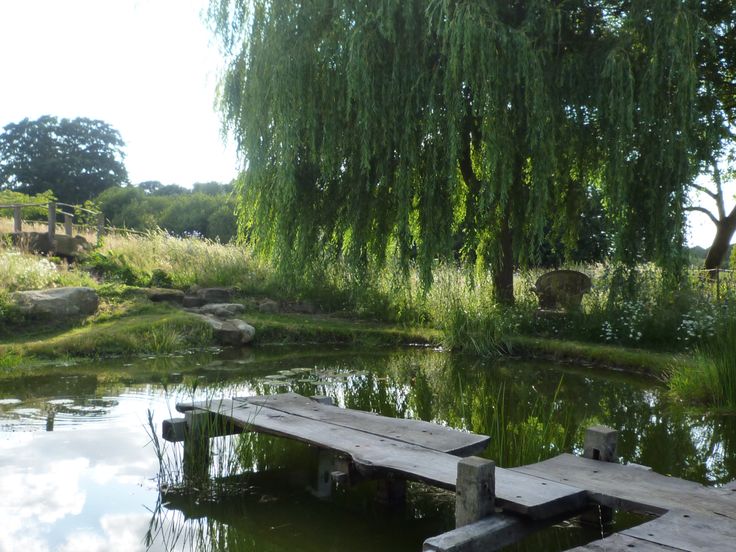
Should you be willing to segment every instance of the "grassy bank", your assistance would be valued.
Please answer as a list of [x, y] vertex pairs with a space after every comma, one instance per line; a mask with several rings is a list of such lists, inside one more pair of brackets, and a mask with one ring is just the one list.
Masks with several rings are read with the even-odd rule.
[[[96, 355], [163, 352], [206, 344], [208, 336], [197, 320], [180, 311], [155, 310], [131, 298], [137, 287], [158, 286], [185, 290], [192, 286], [228, 286], [242, 302], [252, 306], [255, 299], [271, 298], [282, 306], [307, 301], [314, 315], [293, 314], [288, 311], [265, 314], [254, 308], [242, 317], [257, 327], [257, 342], [302, 343], [348, 343], [371, 346], [416, 343], [441, 344], [445, 349], [486, 356], [508, 353], [567, 360], [636, 371], [671, 380], [673, 395], [682, 401], [736, 406], [736, 398], [718, 389], [730, 388], [736, 366], [728, 355], [708, 343], [729, 342], [727, 329], [736, 316], [736, 286], [727, 285], [715, 293], [713, 282], [694, 277], [675, 286], [649, 265], [632, 270], [603, 266], [577, 267], [592, 276], [594, 285], [579, 311], [562, 315], [539, 315], [537, 298], [529, 291], [541, 270], [516, 274], [515, 284], [516, 305], [503, 308], [493, 302], [493, 286], [489, 274], [453, 264], [437, 264], [431, 289], [422, 287], [416, 269], [393, 265], [368, 267], [368, 272], [359, 274], [335, 259], [322, 259], [298, 273], [283, 273], [244, 247], [152, 232], [146, 235], [111, 236], [83, 262], [71, 266], [0, 245], [0, 261], [6, 269], [0, 276], [0, 332], [6, 331], [0, 349], [4, 355], [0, 365], [12, 365], [29, 356]], [[7, 299], [11, 291], [68, 285], [88, 285], [98, 289], [104, 301], [100, 314], [72, 328], [26, 330]]]

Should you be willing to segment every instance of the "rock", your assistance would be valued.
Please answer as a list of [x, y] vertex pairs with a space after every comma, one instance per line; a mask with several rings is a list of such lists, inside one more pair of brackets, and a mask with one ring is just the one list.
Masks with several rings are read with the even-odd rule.
[[83, 316], [94, 314], [97, 310], [99, 303], [98, 295], [93, 289], [85, 287], [67, 287], [42, 290], [16, 292], [11, 295], [11, 299], [22, 313], [31, 316], [57, 318]]
[[252, 341], [255, 334], [255, 328], [243, 321], [238, 319], [228, 319], [222, 320], [210, 315], [198, 314], [198, 316], [212, 328], [214, 338], [219, 344], [226, 345], [242, 346]]
[[205, 304], [212, 303], [227, 303], [231, 301], [232, 293], [230, 289], [224, 288], [201, 288], [196, 291], [196, 296], [203, 300]]
[[92, 249], [92, 245], [81, 235], [73, 236], [69, 236], [62, 234], [57, 234], [55, 237], [53, 250], [55, 255], [68, 258], [76, 258]]
[[167, 302], [177, 304], [182, 304], [184, 300], [184, 293], [180, 290], [161, 288], [149, 288], [145, 292], [150, 301], [157, 302]]
[[258, 311], [264, 313], [277, 313], [279, 310], [279, 305], [276, 301], [269, 299], [263, 299], [258, 305]]
[[201, 298], [196, 296], [190, 295], [186, 295], [183, 299], [182, 305], [186, 308], [195, 308], [203, 306], [206, 302]]
[[207, 304], [197, 309], [198, 313], [210, 315], [220, 318], [231, 318], [239, 314], [241, 314], [246, 310], [242, 304], [234, 303], [214, 303], [210, 304]]
[[227, 288], [200, 288], [195, 285], [190, 288], [188, 293], [183, 300], [183, 306], [186, 308], [193, 308], [200, 307], [206, 304], [217, 304], [230, 303], [232, 294], [231, 290]]
[[73, 259], [91, 250], [92, 246], [82, 235], [72, 236], [68, 236], [64, 234], [56, 234], [53, 243], [49, 239], [48, 233], [42, 232], [21, 232], [10, 234], [13, 245], [27, 250], [46, 255], [50, 254], [55, 255], [69, 259]]

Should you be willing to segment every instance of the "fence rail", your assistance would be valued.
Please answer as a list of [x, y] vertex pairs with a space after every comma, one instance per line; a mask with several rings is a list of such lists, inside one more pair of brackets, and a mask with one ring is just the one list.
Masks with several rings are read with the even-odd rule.
[[[21, 233], [23, 227], [22, 208], [46, 208], [48, 214], [47, 219], [48, 223], [47, 230], [49, 238], [52, 242], [56, 234], [57, 216], [57, 212], [63, 215], [63, 219], [64, 233], [68, 236], [72, 236], [73, 232], [74, 220], [76, 213], [81, 212], [87, 213], [96, 217], [97, 240], [100, 241], [105, 232], [105, 220], [104, 215], [101, 211], [88, 209], [84, 207], [60, 202], [42, 202], [38, 203], [22, 203], [0, 204], [0, 209], [13, 209], [13, 233]], [[70, 209], [70, 211], [63, 210], [64, 207]]]

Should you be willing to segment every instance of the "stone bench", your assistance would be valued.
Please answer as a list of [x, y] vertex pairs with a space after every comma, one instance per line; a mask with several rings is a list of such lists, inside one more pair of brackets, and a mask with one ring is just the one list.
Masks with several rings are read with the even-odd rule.
[[538, 297], [540, 309], [547, 310], [563, 309], [568, 311], [580, 308], [583, 295], [591, 289], [592, 285], [590, 277], [581, 272], [573, 270], [555, 270], [544, 274], [538, 278], [532, 290]]

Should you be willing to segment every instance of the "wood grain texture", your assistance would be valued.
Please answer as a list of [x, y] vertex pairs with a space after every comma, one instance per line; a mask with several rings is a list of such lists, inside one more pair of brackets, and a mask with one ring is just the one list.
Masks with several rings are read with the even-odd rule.
[[443, 452], [460, 456], [468, 456], [482, 452], [488, 445], [491, 437], [462, 431], [432, 423], [419, 420], [385, 417], [374, 413], [322, 404], [294, 393], [282, 394], [234, 400], [263, 406], [316, 420], [386, 437]]
[[590, 498], [601, 505], [656, 514], [663, 514], [670, 510], [677, 510], [685, 508], [696, 513], [724, 515], [736, 521], [736, 500], [731, 499], [731, 491], [706, 487], [698, 483], [661, 475], [651, 471], [627, 467], [623, 465], [586, 459], [568, 454], [564, 454], [539, 463], [511, 469], [513, 471], [546, 479], [556, 482], [563, 483], [587, 490]]
[[[350, 456], [359, 473], [369, 476], [393, 473], [410, 480], [419, 481], [450, 490], [455, 489], [459, 457], [408, 442], [407, 432], [397, 432], [383, 436], [339, 424], [290, 413], [281, 404], [282, 410], [273, 409], [261, 400], [258, 405], [243, 399], [223, 399], [190, 405], [176, 405], [180, 411], [203, 409], [227, 418], [230, 423], [243, 429], [293, 439]], [[586, 497], [584, 490], [503, 469], [496, 469], [496, 490], [497, 504], [507, 510], [525, 515], [535, 519], [542, 519], [568, 512], [577, 512], [585, 505]]]
[[736, 523], [732, 519], [716, 515], [697, 514], [687, 511], [672, 511], [652, 521], [621, 531], [621, 534], [639, 539], [664, 545], [690, 552], [733, 552], [736, 548]]

